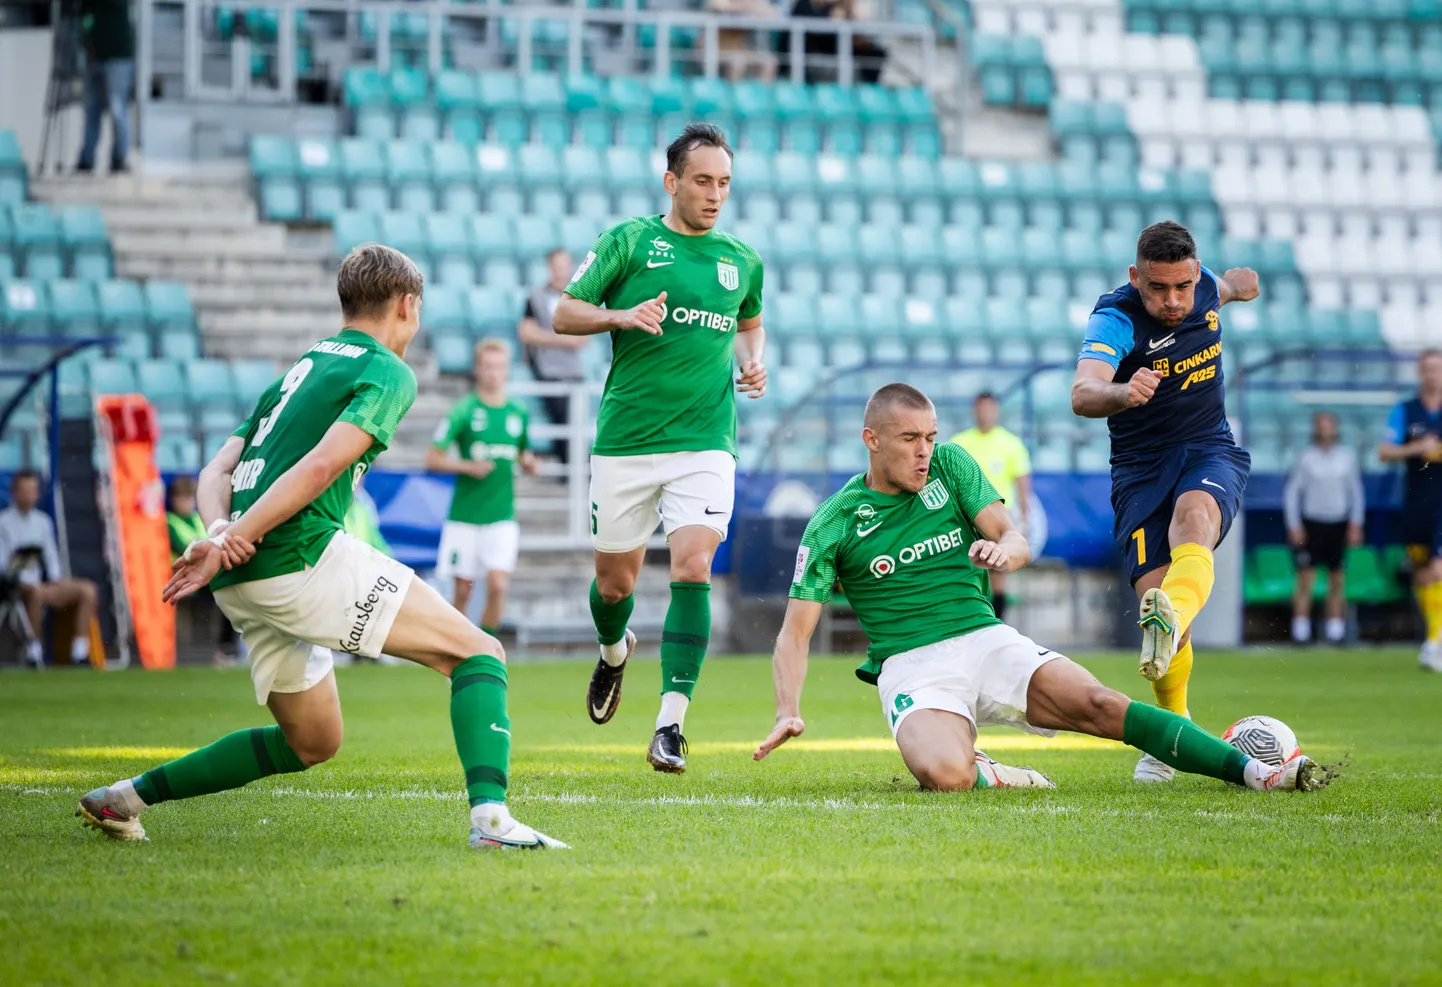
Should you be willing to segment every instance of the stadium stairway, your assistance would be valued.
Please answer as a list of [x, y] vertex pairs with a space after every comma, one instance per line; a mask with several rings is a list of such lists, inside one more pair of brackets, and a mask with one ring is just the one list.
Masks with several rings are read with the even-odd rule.
[[[248, 169], [207, 166], [158, 175], [128, 176], [100, 180], [38, 179], [31, 188], [35, 198], [58, 205], [86, 204], [99, 206], [110, 232], [118, 276], [141, 280], [160, 279], [184, 282], [190, 287], [207, 357], [271, 361], [279, 367], [293, 361], [312, 342], [340, 325], [329, 239], [313, 244], [280, 224], [260, 222], [251, 190]], [[430, 431], [459, 393], [461, 383], [439, 379], [432, 356], [424, 347], [414, 347], [409, 357], [419, 382], [417, 404], [403, 424], [385, 464], [392, 468], [419, 467]]]

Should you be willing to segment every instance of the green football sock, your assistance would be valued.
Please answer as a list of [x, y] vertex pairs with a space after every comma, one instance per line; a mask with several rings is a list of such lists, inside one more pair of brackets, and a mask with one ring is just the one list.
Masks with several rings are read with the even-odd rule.
[[492, 656], [478, 655], [466, 659], [452, 671], [451, 718], [456, 747], [464, 770], [470, 805], [505, 801], [511, 740], [510, 723], [507, 711], [507, 670], [504, 662]]
[[662, 692], [679, 692], [691, 698], [708, 645], [711, 619], [709, 600], [710, 587], [709, 583], [671, 582], [671, 599], [664, 622], [661, 649]]
[[1249, 759], [1247, 755], [1197, 726], [1185, 717], [1169, 711], [1143, 703], [1132, 701], [1126, 710], [1122, 741], [1181, 771], [1206, 775], [1239, 785], [1244, 784], [1244, 769]]
[[146, 772], [133, 781], [136, 792], [147, 805], [211, 794], [241, 787], [253, 781], [278, 773], [293, 773], [305, 770], [306, 766], [287, 743], [279, 725], [236, 731], [206, 746]]
[[634, 607], [634, 595], [630, 595], [614, 603], [605, 602], [594, 579], [590, 589], [590, 608], [600, 645], [611, 645], [620, 641], [623, 637]]

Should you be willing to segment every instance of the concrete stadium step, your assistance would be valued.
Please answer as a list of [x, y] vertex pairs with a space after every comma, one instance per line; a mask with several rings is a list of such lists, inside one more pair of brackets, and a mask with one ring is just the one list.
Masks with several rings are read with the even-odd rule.
[[228, 233], [206, 230], [152, 230], [116, 229], [111, 231], [111, 242], [117, 254], [132, 258], [137, 257], [171, 258], [204, 255], [212, 258], [265, 260], [293, 258], [308, 261], [320, 261], [326, 259], [317, 252], [297, 250], [288, 246], [283, 226], [253, 226], [242, 232]]
[[167, 256], [155, 255], [140, 256], [118, 253], [116, 266], [119, 276], [140, 279], [164, 279], [195, 283], [205, 281], [226, 281], [232, 283], [261, 283], [274, 286], [299, 284], [309, 286], [329, 276], [333, 292], [334, 276], [328, 263], [312, 259], [294, 259], [272, 256], [264, 259], [217, 256], [197, 253]]
[[248, 180], [230, 179], [210, 181], [186, 181], [138, 175], [100, 177], [69, 176], [36, 180], [31, 187], [34, 198], [60, 205], [75, 204], [110, 206], [129, 206], [172, 207], [242, 213], [255, 210]]
[[157, 208], [153, 205], [125, 203], [105, 205], [101, 207], [106, 224], [112, 233], [120, 231], [177, 231], [184, 234], [203, 232], [214, 234], [242, 233], [261, 227], [255, 206], [247, 197], [241, 205], [223, 210], [201, 209], [188, 204], [177, 208]]
[[189, 282], [191, 297], [198, 310], [217, 312], [232, 310], [252, 311], [258, 307], [311, 312], [324, 316], [338, 315], [338, 303], [334, 281], [317, 279], [308, 283], [274, 284], [259, 280], [247, 281], [210, 279]]

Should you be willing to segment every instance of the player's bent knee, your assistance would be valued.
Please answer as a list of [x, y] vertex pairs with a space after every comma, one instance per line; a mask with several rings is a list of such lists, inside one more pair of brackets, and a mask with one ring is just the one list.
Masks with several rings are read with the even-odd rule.
[[976, 776], [975, 762], [967, 763], [939, 760], [916, 765], [911, 768], [913, 775], [924, 790], [937, 792], [968, 791], [974, 787]]
[[1127, 708], [1132, 700], [1116, 690], [1097, 684], [1088, 688], [1081, 700], [1078, 718], [1091, 734], [1115, 739], [1121, 736]]
[[343, 740], [343, 729], [338, 725], [332, 730], [328, 729], [300, 734], [294, 737], [287, 735], [286, 742], [307, 769], [334, 758], [341, 748]]

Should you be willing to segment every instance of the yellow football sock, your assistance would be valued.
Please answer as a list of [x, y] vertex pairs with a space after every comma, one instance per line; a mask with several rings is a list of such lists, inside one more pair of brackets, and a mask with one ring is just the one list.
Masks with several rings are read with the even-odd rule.
[[1419, 604], [1425, 620], [1427, 631], [1427, 640], [1433, 642], [1442, 641], [1442, 582], [1434, 582], [1418, 587], [1417, 592]]
[[1171, 712], [1188, 717], [1188, 682], [1193, 663], [1193, 651], [1191, 642], [1187, 641], [1173, 656], [1166, 674], [1151, 684], [1158, 706]]
[[1176, 614], [1179, 635], [1185, 634], [1192, 622], [1201, 611], [1208, 599], [1214, 583], [1214, 571], [1213, 552], [1197, 543], [1186, 543], [1172, 548], [1170, 566], [1161, 586], [1170, 599]]

